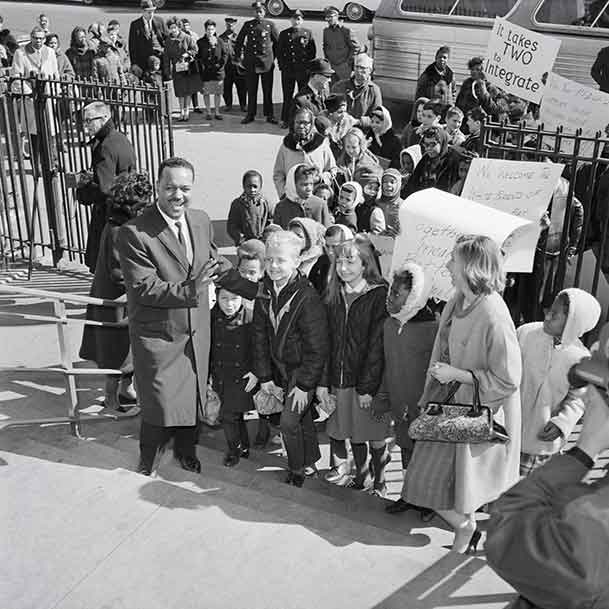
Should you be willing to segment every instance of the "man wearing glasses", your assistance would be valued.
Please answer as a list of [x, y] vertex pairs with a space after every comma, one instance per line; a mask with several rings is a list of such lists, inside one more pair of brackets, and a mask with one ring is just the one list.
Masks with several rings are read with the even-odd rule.
[[117, 130], [112, 120], [109, 107], [104, 102], [93, 102], [83, 109], [83, 120], [86, 132], [91, 137], [92, 153], [91, 173], [81, 175], [77, 189], [77, 198], [80, 203], [92, 206], [85, 257], [85, 261], [91, 272], [95, 271], [101, 237], [107, 219], [107, 204], [111, 187], [117, 175], [137, 169], [135, 152], [131, 143], [126, 136]]

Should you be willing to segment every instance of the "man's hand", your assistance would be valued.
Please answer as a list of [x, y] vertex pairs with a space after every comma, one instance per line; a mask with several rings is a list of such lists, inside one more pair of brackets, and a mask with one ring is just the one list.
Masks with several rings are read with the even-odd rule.
[[298, 414], [302, 414], [306, 408], [308, 404], [308, 393], [302, 390], [295, 386], [290, 393], [288, 397], [293, 398], [291, 408], [293, 412], [298, 412]]
[[582, 430], [577, 445], [584, 452], [594, 460], [600, 453], [609, 448], [609, 406], [607, 403], [608, 397], [600, 390], [593, 386], [588, 386], [585, 398], [586, 408]]
[[316, 396], [320, 403], [321, 403], [322, 407], [326, 406], [329, 400], [329, 391], [327, 387], [318, 387], [316, 390]]
[[549, 421], [545, 426], [542, 431], [538, 432], [538, 439], [542, 441], [552, 442], [562, 436], [562, 432], [559, 427], [554, 424], [553, 422]]
[[250, 392], [252, 391], [257, 384], [258, 382], [258, 378], [251, 372], [249, 372], [242, 376], [243, 379], [247, 379], [247, 382], [245, 387], [245, 391], [249, 393]]
[[218, 261], [212, 258], [205, 263], [198, 275], [194, 279], [198, 294], [201, 292], [217, 277], [218, 265]]
[[371, 405], [372, 401], [372, 396], [368, 394], [364, 394], [366, 395], [358, 395], [359, 402], [360, 408], [365, 409], [369, 409]]

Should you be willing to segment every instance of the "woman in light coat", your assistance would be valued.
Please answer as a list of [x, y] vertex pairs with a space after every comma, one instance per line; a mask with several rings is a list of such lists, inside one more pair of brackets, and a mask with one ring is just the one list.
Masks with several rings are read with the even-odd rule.
[[472, 404], [473, 392], [472, 371], [479, 381], [481, 402], [492, 410], [495, 420], [506, 428], [509, 438], [508, 443], [459, 444], [421, 441], [416, 443], [412, 459], [405, 475], [402, 500], [414, 505], [433, 509], [456, 530], [453, 550], [461, 553], [474, 551], [480, 538], [474, 515], [480, 507], [496, 499], [518, 480], [521, 430], [521, 417], [519, 388], [521, 379], [521, 356], [515, 329], [508, 310], [500, 294], [503, 287], [504, 277], [499, 247], [487, 236], [465, 236], [458, 239], [447, 267], [456, 290], [443, 311], [431, 358], [428, 378], [420, 405], [445, 399], [453, 382], [461, 383], [453, 401], [462, 404]]

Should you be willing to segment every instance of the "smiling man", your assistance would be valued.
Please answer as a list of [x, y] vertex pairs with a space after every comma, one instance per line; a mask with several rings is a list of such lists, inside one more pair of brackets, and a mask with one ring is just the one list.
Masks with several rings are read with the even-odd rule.
[[159, 169], [157, 186], [158, 200], [138, 217], [124, 225], [119, 234], [119, 254], [126, 287], [130, 336], [134, 363], [135, 380], [142, 413], [139, 473], [151, 475], [157, 453], [174, 437], [174, 453], [182, 467], [188, 471], [200, 472], [201, 465], [196, 455], [197, 422], [206, 400], [210, 336], [209, 285], [219, 266], [215, 259], [216, 249], [212, 240], [210, 219], [204, 211], [189, 209], [195, 176], [194, 168], [189, 161], [177, 157], [164, 160]]

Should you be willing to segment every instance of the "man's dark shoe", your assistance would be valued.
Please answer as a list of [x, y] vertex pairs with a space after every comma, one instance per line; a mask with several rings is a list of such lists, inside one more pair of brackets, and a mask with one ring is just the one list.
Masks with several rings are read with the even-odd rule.
[[303, 485], [305, 480], [305, 476], [301, 474], [297, 474], [293, 473], [292, 475], [292, 479], [291, 484], [296, 487], [301, 488]]
[[247, 111], [247, 107], [245, 106], [240, 106], [240, 111], [244, 113]]
[[197, 457], [189, 456], [181, 456], [180, 454], [177, 458], [181, 466], [184, 470], [196, 473], [201, 473], [201, 463]]
[[278, 124], [277, 118], [276, 120], [273, 116], [269, 116], [266, 118], [266, 122], [272, 124]]
[[150, 476], [152, 472], [152, 466], [148, 465], [144, 461], [140, 460], [140, 461], [137, 468], [137, 473], [147, 476]]
[[252, 122], [254, 122], [255, 118], [251, 116], [248, 115], [241, 120], [241, 124], [248, 124]]
[[239, 451], [239, 457], [242, 458], [247, 459], [249, 458], [250, 454], [249, 448], [240, 448]]
[[385, 511], [390, 514], [397, 514], [402, 513], [411, 509], [415, 509], [415, 506], [407, 502], [401, 498], [389, 504], [385, 507]]
[[203, 113], [203, 109], [199, 107], [195, 107], [193, 111], [196, 113], [201, 114]]
[[241, 458], [237, 455], [231, 454], [230, 453], [224, 456], [223, 465], [227, 467], [233, 467], [239, 463], [240, 459]]
[[289, 126], [287, 122], [286, 121], [282, 121], [279, 125], [280, 128], [283, 129], [287, 129]]

